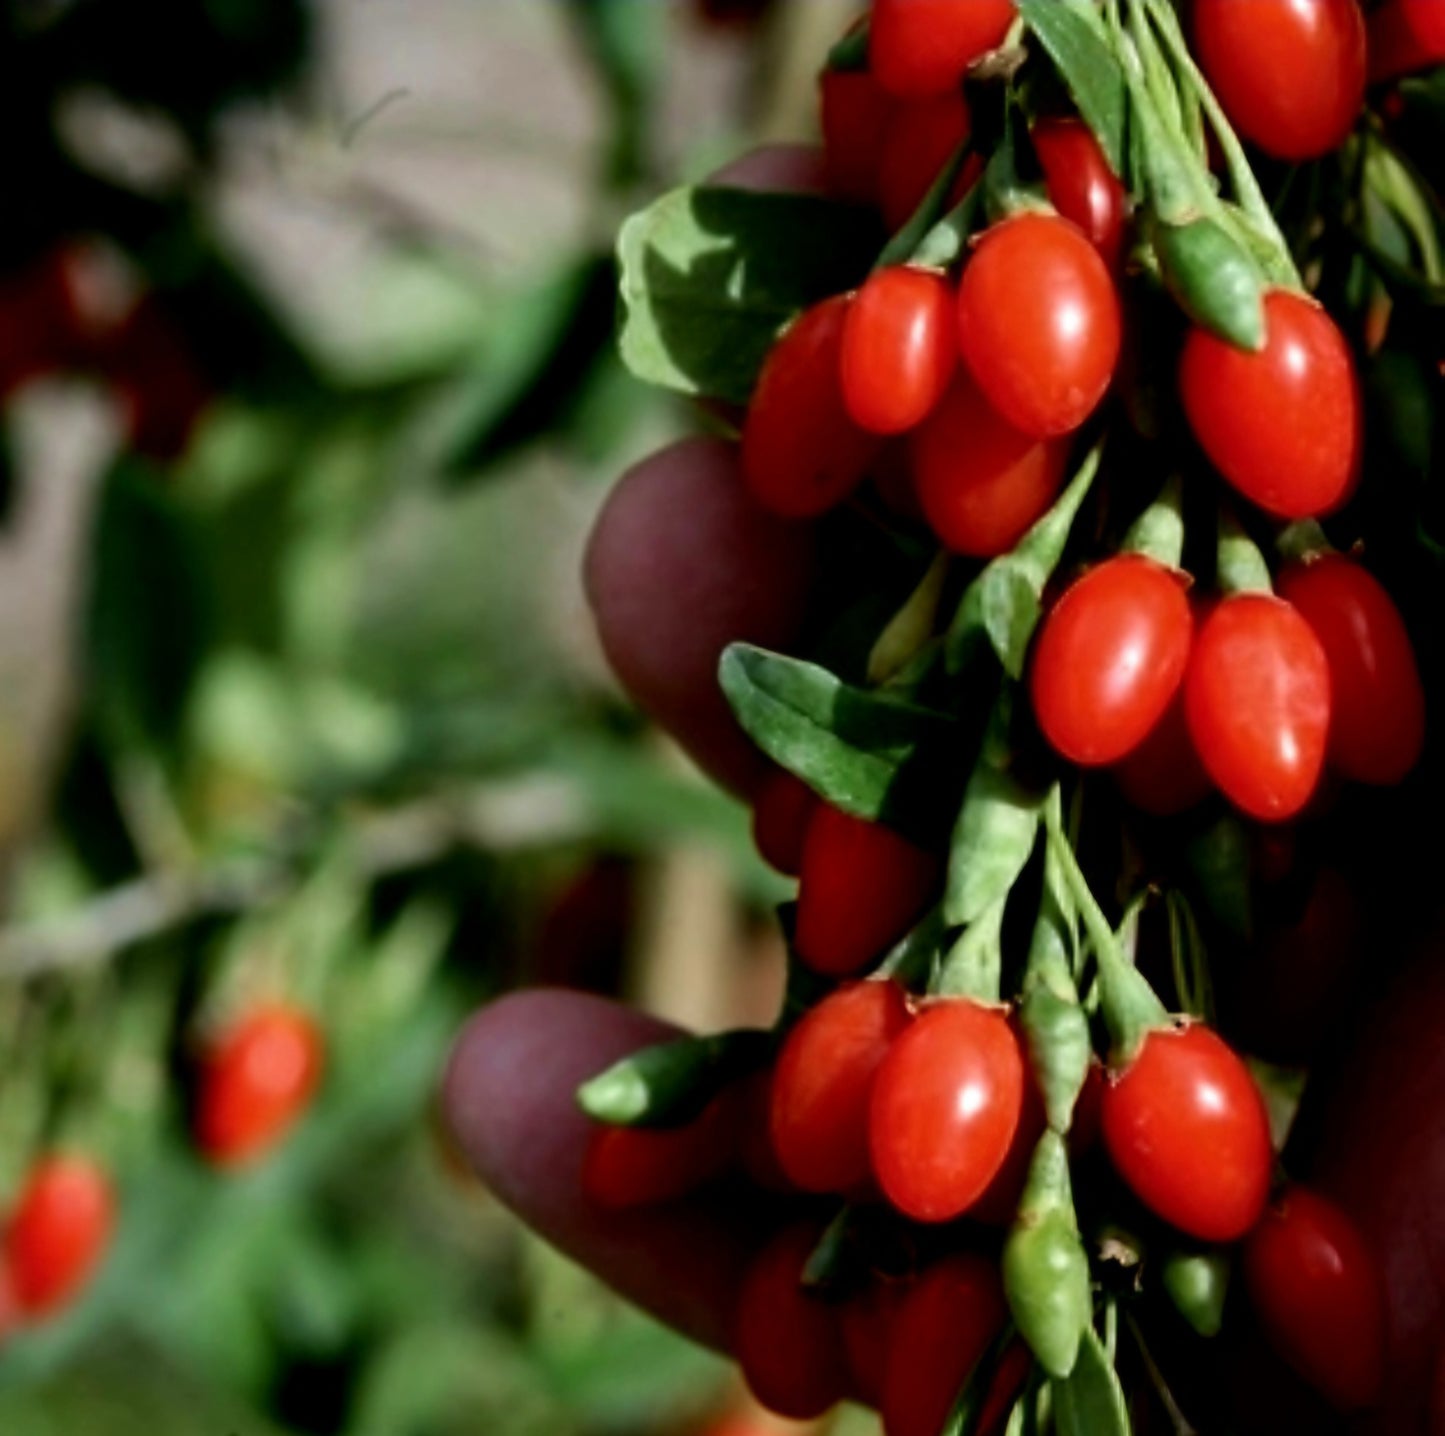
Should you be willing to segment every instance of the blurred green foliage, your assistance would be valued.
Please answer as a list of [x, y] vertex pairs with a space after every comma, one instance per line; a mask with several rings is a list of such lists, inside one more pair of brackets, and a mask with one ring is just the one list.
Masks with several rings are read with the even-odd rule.
[[[257, 99], [304, 106], [320, 27], [303, 0], [158, 0], [143, 16], [110, 0], [10, 0], [0, 8], [0, 95], [18, 195], [0, 252], [0, 272], [18, 274], [59, 245], [100, 239], [159, 301], [215, 397], [178, 461], [121, 451], [103, 476], [85, 557], [83, 642], [64, 762], [44, 824], [19, 853], [0, 945], [0, 1201], [41, 1144], [71, 1141], [105, 1156], [122, 1188], [119, 1238], [98, 1280], [72, 1312], [0, 1345], [0, 1429], [8, 1433], [345, 1433], [349, 1436], [583, 1436], [688, 1429], [719, 1391], [720, 1366], [627, 1308], [520, 1231], [448, 1157], [431, 1108], [450, 1037], [475, 1003], [534, 972], [538, 910], [601, 853], [626, 881], [639, 860], [683, 837], [716, 845], [753, 898], [776, 895], [749, 850], [744, 814], [710, 790], [655, 765], [637, 719], [575, 654], [548, 575], [575, 555], [592, 496], [560, 497], [556, 484], [611, 471], [669, 428], [665, 413], [624, 375], [611, 345], [615, 275], [606, 237], [621, 199], [646, 181], [667, 8], [642, 0], [557, 4], [599, 75], [613, 123], [592, 194], [597, 241], [551, 257], [526, 284], [502, 283], [442, 242], [399, 236], [376, 308], [410, 315], [386, 350], [340, 369], [273, 307], [208, 208], [208, 186], [228, 114]], [[257, 992], [280, 988], [322, 1015], [331, 1055], [321, 1099], [281, 1152], [252, 1174], [218, 1176], [199, 1163], [185, 1135], [197, 1035]], [[96, 174], [63, 143], [57, 102], [89, 86], [180, 136], [187, 164], [159, 191]]]

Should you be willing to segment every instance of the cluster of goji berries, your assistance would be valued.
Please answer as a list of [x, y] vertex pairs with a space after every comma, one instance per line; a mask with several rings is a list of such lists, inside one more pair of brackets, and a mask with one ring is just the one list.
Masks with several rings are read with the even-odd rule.
[[[209, 1039], [198, 1059], [193, 1099], [193, 1131], [196, 1148], [208, 1165], [231, 1171], [256, 1162], [273, 1150], [309, 1106], [323, 1067], [324, 1038], [312, 1018], [301, 1009], [278, 1002], [256, 1006]], [[78, 1144], [64, 1144], [33, 1161], [4, 1224], [0, 1255], [0, 1333], [57, 1315], [78, 1297], [101, 1264], [111, 1243], [119, 1200], [108, 1164]]]
[[[582, 1106], [600, 1121], [583, 1178], [592, 1200], [614, 1208], [671, 1200], [741, 1173], [791, 1215], [743, 1278], [734, 1350], [758, 1399], [786, 1416], [813, 1417], [847, 1396], [879, 1406], [888, 1436], [997, 1431], [1049, 1391], [1058, 1430], [1128, 1430], [1115, 1364], [1117, 1312], [1146, 1286], [1159, 1287], [1202, 1339], [1219, 1332], [1227, 1272], [1239, 1270], [1254, 1318], [1282, 1358], [1341, 1411], [1371, 1406], [1384, 1380], [1384, 1296], [1376, 1262], [1348, 1216], [1324, 1195], [1286, 1179], [1258, 1075], [1210, 1021], [1209, 965], [1189, 894], [1126, 837], [1217, 810], [1227, 822], [1284, 825], [1327, 808], [1342, 784], [1394, 786], [1415, 770], [1425, 745], [1425, 693], [1405, 619], [1362, 553], [1333, 549], [1323, 529], [1357, 500], [1367, 442], [1357, 359], [1379, 317], [1349, 333], [1312, 291], [1321, 276], [1266, 202], [1241, 136], [1265, 162], [1326, 160], [1359, 139], [1369, 86], [1445, 61], [1445, 21], [1432, 1], [1264, 0], [1192, 0], [1187, 34], [1170, 0], [876, 0], [820, 80], [827, 173], [837, 199], [878, 208], [890, 237], [866, 279], [797, 313], [761, 365], [741, 429], [741, 479], [771, 515], [820, 524], [851, 509], [935, 558], [867, 659], [868, 688], [800, 660], [725, 656], [722, 683], [745, 729], [779, 766], [754, 799], [757, 848], [800, 887], [786, 918], [794, 978], [776, 1031], [680, 1040], [630, 1059], [583, 1088]], [[1116, 825], [1106, 911], [1090, 883], [1087, 822], [1101, 770]], [[1149, 910], [1165, 906], [1176, 1002], [1156, 995]], [[917, 763], [935, 754], [937, 792], [918, 797]], [[953, 747], [978, 755], [960, 794]], [[961, 719], [983, 692], [991, 718]], [[930, 795], [954, 824], [945, 842]]]

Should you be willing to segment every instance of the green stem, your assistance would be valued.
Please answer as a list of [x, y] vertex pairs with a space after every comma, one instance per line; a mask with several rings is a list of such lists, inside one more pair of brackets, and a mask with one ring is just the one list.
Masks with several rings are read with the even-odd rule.
[[1049, 839], [1055, 845], [1061, 872], [1077, 906], [1096, 959], [1101, 1007], [1113, 1046], [1112, 1060], [1119, 1066], [1128, 1066], [1150, 1032], [1171, 1027], [1171, 1016], [1148, 983], [1123, 953], [1114, 931], [1095, 896], [1073, 850], [1065, 838], [1057, 814], [1045, 810], [1044, 817]]
[[996, 1004], [1000, 1001], [1002, 962], [1002, 926], [1007, 897], [996, 901], [971, 923], [949, 951], [930, 986], [931, 994], [942, 997], [967, 999], [986, 1004]]
[[1258, 592], [1267, 594], [1273, 591], [1268, 565], [1263, 555], [1230, 511], [1220, 508], [1216, 584], [1221, 592], [1227, 594]]
[[1179, 569], [1182, 561], [1185, 533], [1182, 503], [1182, 477], [1176, 472], [1166, 482], [1158, 497], [1133, 524], [1123, 540], [1122, 551], [1142, 554], [1169, 568]]
[[1163, 39], [1178, 70], [1203, 108], [1215, 133], [1225, 158], [1234, 195], [1247, 216], [1278, 251], [1281, 272], [1296, 289], [1303, 290], [1304, 286], [1284, 236], [1260, 187], [1239, 139], [1191, 52], [1171, 0], [1140, 0]]

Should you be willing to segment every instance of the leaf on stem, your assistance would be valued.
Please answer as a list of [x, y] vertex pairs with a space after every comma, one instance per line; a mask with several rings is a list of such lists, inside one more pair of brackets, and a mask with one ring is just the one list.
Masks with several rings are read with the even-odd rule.
[[875, 218], [865, 210], [812, 196], [712, 187], [690, 187], [672, 191], [627, 221], [618, 239], [623, 317], [619, 346], [627, 366], [639, 379], [683, 393], [746, 403], [762, 364], [784, 326], [810, 305], [855, 287], [865, 276], [877, 252], [879, 236]]

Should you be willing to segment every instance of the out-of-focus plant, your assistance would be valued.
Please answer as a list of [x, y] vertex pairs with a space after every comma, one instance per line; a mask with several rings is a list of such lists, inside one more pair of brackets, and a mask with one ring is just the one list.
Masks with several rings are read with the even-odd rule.
[[[687, 1429], [715, 1387], [709, 1360], [622, 1307], [509, 1225], [457, 1165], [427, 1112], [448, 1039], [475, 1000], [529, 973], [598, 985], [615, 982], [638, 859], [684, 836], [714, 844], [755, 898], [772, 894], [731, 805], [653, 763], [637, 720], [562, 651], [542, 590], [550, 535], [515, 476], [540, 445], [580, 472], [613, 466], [658, 413], [623, 374], [611, 344], [615, 277], [608, 238], [621, 197], [652, 174], [655, 99], [669, 9], [646, 0], [579, 0], [558, 8], [601, 77], [613, 130], [594, 181], [592, 237], [507, 293], [441, 236], [397, 232], [393, 241], [476, 325], [419, 329], [399, 351], [342, 374], [275, 307], [208, 203], [234, 112], [258, 100], [304, 106], [319, 26], [304, 0], [159, 0], [145, 12], [92, 0], [0, 6], [0, 92], [16, 199], [0, 243], [0, 387], [16, 431], [37, 382], [78, 380], [107, 399], [119, 438], [102, 471], [74, 586], [84, 596], [74, 663], [44, 741], [63, 755], [52, 781], [0, 710], [0, 766], [41, 791], [0, 819], [0, 865], [10, 874], [0, 937], [0, 1213], [13, 1212], [41, 1162], [83, 1159], [105, 1175], [115, 1208], [81, 1251], [70, 1211], [10, 1237], [40, 1246], [74, 1288], [43, 1311], [9, 1278], [0, 1283], [0, 1429], [23, 1436], [213, 1431], [507, 1436]], [[4, 471], [12, 526], [42, 475], [10, 444]], [[105, 135], [133, 124], [149, 138], [118, 157]]]

